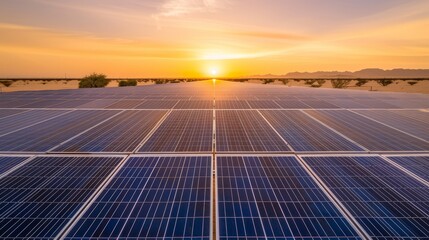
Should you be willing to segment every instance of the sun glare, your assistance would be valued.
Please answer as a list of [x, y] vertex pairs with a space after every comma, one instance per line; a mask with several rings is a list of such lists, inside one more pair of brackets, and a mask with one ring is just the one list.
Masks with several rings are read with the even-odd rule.
[[214, 68], [210, 69], [210, 72], [211, 76], [215, 77], [216, 76], [217, 76], [219, 72], [218, 69]]

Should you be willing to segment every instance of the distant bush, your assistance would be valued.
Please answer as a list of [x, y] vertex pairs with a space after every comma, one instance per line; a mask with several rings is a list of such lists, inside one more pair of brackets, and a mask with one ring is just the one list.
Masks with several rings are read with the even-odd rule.
[[327, 81], [325, 80], [318, 80], [316, 81], [319, 86], [321, 86]]
[[173, 83], [179, 83], [182, 81], [178, 79], [174, 80], [171, 80], [168, 82]]
[[93, 74], [86, 76], [82, 79], [80, 80], [79, 84], [79, 88], [99, 88], [107, 86], [109, 84], [110, 80], [106, 79], [106, 75], [102, 74], [93, 73]]
[[0, 83], [1, 83], [6, 87], [8, 87], [12, 85], [13, 83], [13, 81], [11, 80], [1, 80]]
[[153, 81], [155, 82], [153, 83], [158, 84], [163, 84], [167, 82], [164, 80], [158, 79]]
[[341, 88], [339, 89], [347, 87], [352, 80], [340, 79], [336, 80], [331, 80], [331, 85], [332, 83], [333, 88]]
[[354, 85], [360, 87], [364, 85], [369, 82], [369, 80], [359, 79], [358, 79], [356, 84]]
[[137, 80], [122, 80], [120, 81], [119, 81], [118, 85], [119, 87], [132, 86], [137, 86]]
[[385, 79], [383, 80], [377, 80], [377, 83], [382, 86], [387, 86], [393, 83], [395, 81], [391, 80], [387, 80]]
[[408, 82], [408, 84], [412, 86], [418, 83], [417, 81], [411, 81], [413, 82]]
[[310, 85], [310, 86], [314, 84], [314, 82], [315, 84], [317, 80], [315, 79], [307, 79], [309, 80], [305, 80], [305, 85]]
[[273, 79], [263, 79], [263, 84], [269, 84], [275, 82], [275, 80]]
[[288, 79], [281, 79], [278, 81], [280, 81], [285, 85], [286, 85], [290, 82], [289, 81]]

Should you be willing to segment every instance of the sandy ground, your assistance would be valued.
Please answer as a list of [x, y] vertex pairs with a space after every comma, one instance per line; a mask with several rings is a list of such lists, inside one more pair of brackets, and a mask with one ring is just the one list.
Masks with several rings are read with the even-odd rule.
[[[30, 91], [45, 90], [74, 89], [78, 88], [79, 80], [59, 80], [50, 81], [36, 80], [38, 81], [30, 80], [19, 80], [14, 82], [11, 86], [7, 87], [0, 83], [0, 92]], [[348, 85], [347, 89], [362, 90], [367, 91], [372, 90], [372, 91], [395, 92], [422, 93], [429, 94], [429, 80], [419, 81], [413, 85], [407, 84], [414, 81], [407, 81], [397, 80], [387, 86], [381, 86], [375, 81], [370, 81], [361, 87], [354, 86], [358, 81], [353, 81]], [[306, 85], [304, 80], [298, 81], [290, 80], [285, 86], [294, 87], [311, 87]], [[118, 87], [118, 80], [112, 80], [107, 87]], [[327, 81], [320, 87], [325, 88], [333, 88], [330, 81]], [[262, 81], [258, 80], [249, 80], [248, 83], [258, 84], [262, 84]], [[150, 81], [148, 82], [138, 82], [138, 86], [154, 84]], [[269, 84], [284, 85], [281, 81], [277, 81]]]
[[[79, 80], [56, 80], [50, 81], [36, 80], [38, 81], [32, 80], [19, 80], [14, 82], [10, 87], [6, 87], [0, 82], [0, 92], [4, 92], [27, 91], [50, 90], [73, 89], [78, 89], [79, 85]], [[107, 87], [118, 87], [118, 80], [112, 80]], [[138, 86], [154, 84], [150, 81], [148, 82], [138, 82]]]
[[[395, 92], [420, 93], [429, 94], [429, 80], [418, 81], [416, 84], [412, 85], [408, 84], [408, 82], [416, 82], [409, 80], [396, 80], [391, 84], [387, 86], [382, 86], [375, 81], [370, 81], [360, 87], [356, 86], [357, 81], [353, 80], [345, 89], [359, 90], [370, 91]], [[304, 80], [299, 81], [291, 80], [285, 85], [291, 87], [311, 87], [308, 85], [306, 85]], [[333, 88], [330, 81], [326, 81], [320, 88]], [[258, 80], [250, 80], [249, 83], [262, 84], [262, 81]], [[280, 81], [276, 81], [270, 84], [284, 85], [284, 83]]]

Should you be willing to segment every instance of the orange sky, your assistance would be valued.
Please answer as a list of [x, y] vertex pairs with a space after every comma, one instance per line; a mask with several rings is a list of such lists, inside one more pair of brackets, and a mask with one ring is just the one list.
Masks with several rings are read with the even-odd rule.
[[283, 74], [294, 71], [351, 70], [373, 67], [388, 69], [395, 68], [429, 68], [429, 0], [350, 0], [346, 1], [334, 0], [319, 1], [269, 0], [265, 1], [253, 0], [166, 0], [162, 1], [142, 0], [126, 0], [122, 1], [108, 0], [16, 0], [0, 2], [0, 77], [80, 77], [92, 72], [100, 72], [112, 77], [207, 77], [216, 69], [218, 77], [247, 76], [257, 74]]

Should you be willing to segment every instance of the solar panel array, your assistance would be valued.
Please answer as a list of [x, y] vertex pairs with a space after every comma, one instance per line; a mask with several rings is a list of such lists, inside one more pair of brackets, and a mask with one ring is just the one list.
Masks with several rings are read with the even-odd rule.
[[191, 83], [153, 85], [137, 87], [1, 93], [0, 101], [0, 239], [286, 239], [429, 239], [429, 95], [304, 88], [211, 80]]

